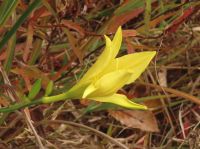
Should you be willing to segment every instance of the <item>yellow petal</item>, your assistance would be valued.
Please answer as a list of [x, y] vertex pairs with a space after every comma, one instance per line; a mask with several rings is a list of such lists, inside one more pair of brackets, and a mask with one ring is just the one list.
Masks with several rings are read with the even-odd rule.
[[88, 86], [84, 92], [83, 97], [81, 98], [85, 98], [92, 93], [98, 89], [92, 84]]
[[106, 44], [106, 46], [104, 50], [100, 56], [99, 56], [97, 60], [92, 66], [86, 73], [80, 81], [81, 82], [82, 82], [89, 79], [94, 77], [100, 73], [100, 72], [104, 70], [105, 66], [106, 68], [107, 66], [113, 58], [112, 53], [112, 43], [110, 39], [108, 38], [110, 37], [105, 36]]
[[126, 84], [128, 84], [134, 82], [141, 74], [146, 68], [154, 56], [155, 56], [156, 52], [154, 51], [150, 51], [152, 52], [140, 52], [127, 55], [123, 56], [119, 58], [115, 59], [115, 61], [111, 61], [113, 62], [105, 69], [103, 73], [107, 73], [118, 70], [126, 70], [128, 72], [132, 73], [132, 75], [129, 80], [128, 80]]
[[110, 96], [101, 97], [97, 97], [89, 98], [89, 99], [101, 102], [106, 102], [111, 103], [122, 106], [123, 107], [133, 109], [142, 109], [144, 110], [148, 108], [146, 106], [135, 103], [128, 99], [127, 98], [125, 95], [118, 94], [114, 94]]
[[89, 69], [81, 80], [81, 81], [86, 80], [87, 80], [96, 76], [104, 70], [114, 59], [118, 53], [121, 46], [122, 38], [122, 31], [121, 27], [119, 27], [114, 37], [113, 41], [109, 40], [111, 39], [105, 35], [106, 46], [102, 53], [98, 58], [94, 65]]
[[117, 31], [114, 37], [112, 42], [113, 44], [113, 50], [114, 54], [113, 52], [113, 58], [116, 57], [120, 49], [122, 41], [122, 32], [121, 25], [117, 30]]
[[88, 87], [85, 91], [84, 95], [87, 95], [87, 98], [91, 97], [102, 96], [107, 96], [116, 93], [119, 89], [123, 87], [130, 78], [131, 77], [131, 73], [127, 72], [123, 70], [118, 70], [120, 71], [115, 71], [107, 74], [103, 76], [98, 80]]

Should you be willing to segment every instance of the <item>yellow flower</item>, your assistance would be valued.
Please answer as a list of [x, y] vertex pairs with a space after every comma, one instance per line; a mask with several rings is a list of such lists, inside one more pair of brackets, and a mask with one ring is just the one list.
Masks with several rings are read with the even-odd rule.
[[125, 85], [134, 82], [138, 78], [148, 65], [153, 57], [154, 57], [156, 53], [155, 51], [147, 52], [141, 52], [130, 54], [117, 58], [116, 57], [118, 53], [121, 46], [122, 38], [122, 30], [120, 26], [115, 35], [113, 40], [111, 41], [109, 37], [105, 36], [106, 46], [104, 50], [95, 63], [86, 73], [78, 83], [67, 92], [66, 91], [66, 96], [70, 98], [85, 98], [101, 102], [107, 102], [116, 104], [127, 108], [138, 109], [147, 109], [147, 107], [143, 105], [138, 104], [131, 101], [124, 95], [118, 94], [116, 92]]
[[[73, 99], [80, 99], [85, 98], [101, 102], [106, 102], [116, 104], [127, 108], [138, 109], [147, 109], [147, 107], [133, 102], [128, 99], [125, 95], [117, 94], [117, 91], [125, 85], [134, 82], [138, 78], [148, 65], [153, 57], [154, 57], [156, 53], [155, 51], [149, 52], [141, 52], [127, 55], [117, 58], [116, 57], [118, 53], [121, 46], [122, 38], [122, 32], [121, 27], [119, 27], [112, 41], [106, 36], [105, 37], [106, 43], [106, 47], [93, 66], [90, 68], [79, 82], [69, 90], [63, 93], [57, 95], [49, 96], [45, 96], [40, 99], [29, 102], [18, 103], [10, 107], [6, 108], [0, 108], [0, 112], [10, 112], [24, 107], [29, 106], [36, 104], [46, 103], [50, 103], [62, 100]], [[49, 89], [51, 90], [52, 85]]]

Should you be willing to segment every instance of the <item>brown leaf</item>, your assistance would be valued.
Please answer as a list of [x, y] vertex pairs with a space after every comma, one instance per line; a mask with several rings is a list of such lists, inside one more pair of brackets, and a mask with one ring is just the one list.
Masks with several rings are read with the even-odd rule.
[[32, 17], [28, 20], [32, 22], [36, 22], [36, 21], [38, 18], [51, 15], [51, 13], [44, 7], [46, 6], [43, 6], [41, 7], [34, 12], [33, 16], [30, 16]]
[[[170, 12], [164, 15], [159, 16], [151, 21], [150, 20], [149, 26], [150, 28], [154, 28], [159, 24], [165, 20], [175, 15], [177, 12]], [[138, 28], [137, 29], [138, 32], [142, 32], [145, 31], [145, 26], [144, 25]]]
[[110, 109], [109, 114], [112, 116], [117, 120], [121, 122], [123, 124], [129, 127], [136, 128], [138, 128], [144, 131], [153, 132], [159, 132], [158, 126], [155, 118], [152, 112], [150, 111], [131, 110], [125, 110], [111, 111]]
[[42, 80], [42, 87], [45, 89], [47, 86], [50, 79], [49, 78], [47, 75], [48, 74], [46, 74], [37, 68], [36, 67], [22, 66], [21, 67], [17, 67], [11, 70], [13, 74], [14, 73], [20, 75], [21, 75], [26, 82], [29, 87], [28, 87], [30, 90], [31, 83], [28, 82], [33, 79], [35, 80], [41, 78]]
[[32, 23], [29, 23], [28, 26], [27, 35], [27, 39], [24, 51], [23, 58], [24, 61], [27, 62], [29, 53], [30, 53], [32, 46], [33, 36], [34, 32]]
[[81, 99], [80, 102], [82, 105], [87, 106], [91, 103], [91, 100], [87, 99]]
[[0, 55], [0, 61], [5, 60], [6, 56], [6, 52], [2, 52]]
[[65, 33], [66, 33], [70, 44], [74, 53], [78, 58], [81, 64], [82, 62], [83, 64], [83, 54], [80, 48], [79, 49], [80, 45], [79, 46], [78, 41], [71, 33], [68, 29], [65, 29]]
[[70, 29], [72, 29], [76, 31], [83, 37], [85, 33], [85, 30], [78, 24], [74, 22], [67, 20], [62, 20], [62, 22], [61, 23]]
[[182, 15], [178, 18], [167, 28], [165, 32], [168, 33], [172, 33], [176, 31], [181, 24], [193, 14], [195, 9], [193, 7], [189, 7], [189, 8], [183, 11]]
[[122, 31], [123, 35], [123, 37], [135, 37], [137, 35], [137, 31], [133, 29], [128, 29], [130, 30], [124, 30]]
[[4, 99], [5, 98], [0, 97], [0, 105], [6, 106], [5, 107], [9, 105], [9, 104], [8, 100]]
[[135, 48], [133, 46], [131, 42], [128, 38], [125, 38], [125, 42], [127, 49], [128, 54], [134, 53], [135, 52]]

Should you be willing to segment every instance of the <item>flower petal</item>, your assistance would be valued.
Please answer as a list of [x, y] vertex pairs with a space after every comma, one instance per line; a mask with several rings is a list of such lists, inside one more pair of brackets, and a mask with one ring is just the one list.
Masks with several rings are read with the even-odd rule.
[[154, 56], [155, 56], [156, 52], [154, 51], [150, 51], [152, 52], [140, 52], [127, 55], [123, 56], [119, 58], [116, 58], [114, 62], [113, 60], [112, 63], [101, 73], [107, 73], [118, 70], [126, 70], [128, 72], [132, 73], [132, 75], [129, 80], [128, 80], [126, 84], [128, 84], [134, 82], [141, 74], [146, 68]]
[[106, 46], [102, 53], [98, 58], [97, 60], [92, 66], [86, 73], [80, 81], [81, 82], [89, 79], [94, 77], [100, 73], [100, 72], [104, 70], [105, 66], [106, 68], [107, 66], [113, 58], [112, 53], [112, 43], [110, 39], [108, 38], [110, 37], [105, 36], [106, 44]]
[[117, 31], [112, 41], [113, 49], [113, 57], [114, 59], [117, 55], [120, 49], [122, 41], [122, 32], [121, 25], [117, 30]]
[[148, 108], [146, 106], [135, 103], [128, 99], [125, 95], [118, 94], [114, 94], [110, 96], [98, 97], [89, 98], [89, 99], [101, 102], [106, 102], [111, 103], [122, 106], [123, 107], [129, 108], [132, 109], [142, 109], [144, 110]]
[[88, 98], [90, 97], [103, 96], [107, 96], [116, 93], [119, 89], [123, 87], [130, 78], [132, 74], [124, 70], [119, 70], [107, 74], [103, 76], [98, 80], [89, 86], [85, 91], [84, 95], [86, 95], [87, 96], [83, 96]]
[[86, 89], [83, 94], [83, 97], [81, 98], [85, 98], [92, 93], [98, 89], [92, 84], [90, 85], [86, 88]]
[[113, 41], [109, 40], [111, 39], [105, 35], [106, 46], [101, 55], [99, 56], [97, 60], [93, 65], [86, 73], [80, 81], [87, 80], [96, 76], [104, 70], [114, 59], [118, 53], [121, 46], [122, 38], [122, 31], [121, 27], [119, 27], [114, 37]]

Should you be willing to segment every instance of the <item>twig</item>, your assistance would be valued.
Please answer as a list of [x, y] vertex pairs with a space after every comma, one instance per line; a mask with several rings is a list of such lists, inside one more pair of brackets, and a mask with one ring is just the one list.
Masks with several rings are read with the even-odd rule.
[[[168, 104], [170, 101], [169, 95], [165, 92], [165, 91], [163, 87], [161, 85], [160, 77], [158, 76], [157, 67], [157, 61], [158, 55], [162, 46], [164, 38], [164, 33], [161, 39], [160, 44], [158, 48], [157, 53], [155, 57], [155, 72], [156, 78], [159, 84], [160, 85], [163, 92], [166, 96], [167, 98]], [[164, 105], [164, 109], [167, 116], [169, 120], [169, 122], [172, 128], [174, 133], [175, 133], [175, 129], [173, 124], [172, 119], [170, 115], [170, 113], [167, 107], [165, 102], [163, 98], [160, 99], [160, 100], [163, 105]], [[155, 85], [155, 82], [154, 83]], [[160, 93], [159, 94], [160, 96]]]
[[199, 105], [200, 105], [200, 99], [199, 98], [194, 96], [178, 90], [170, 88], [164, 87], [161, 88], [161, 86], [155, 84], [147, 83], [138, 83], [141, 84], [154, 88], [161, 90], [163, 90], [163, 89], [167, 92], [171, 93], [180, 97], [182, 97], [191, 101]]
[[95, 129], [82, 124], [77, 123], [69, 121], [59, 120], [45, 120], [39, 123], [49, 124], [50, 123], [57, 123], [61, 124], [60, 123], [68, 125], [73, 125], [71, 126], [79, 127], [90, 130], [91, 131], [97, 134], [98, 135], [103, 137], [115, 144], [122, 148], [123, 149], [129, 149], [128, 147], [123, 144], [119, 142], [113, 138]]

